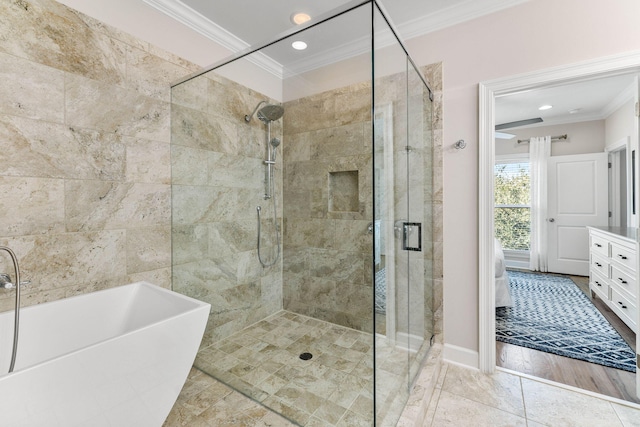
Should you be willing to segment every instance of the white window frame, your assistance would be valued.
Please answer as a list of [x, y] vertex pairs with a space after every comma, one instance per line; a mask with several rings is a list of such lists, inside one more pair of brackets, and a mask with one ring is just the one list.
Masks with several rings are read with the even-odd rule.
[[[529, 269], [530, 251], [524, 250], [516, 250], [503, 248], [503, 252], [505, 257], [505, 264], [507, 268]], [[516, 163], [520, 163], [529, 162], [529, 153], [518, 153], [516, 154], [496, 155], [494, 165]], [[497, 206], [494, 199], [494, 210], [498, 207], [510, 207], [507, 205], [501, 206]], [[531, 209], [531, 205], [528, 205], [529, 209]], [[519, 204], [518, 207], [522, 207]]]

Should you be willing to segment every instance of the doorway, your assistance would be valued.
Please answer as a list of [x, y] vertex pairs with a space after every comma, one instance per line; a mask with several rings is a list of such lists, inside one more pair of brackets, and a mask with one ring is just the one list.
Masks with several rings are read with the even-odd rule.
[[[495, 328], [494, 249], [493, 201], [494, 197], [493, 169], [495, 154], [494, 138], [495, 130], [495, 98], [521, 92], [586, 81], [609, 76], [625, 74], [637, 74], [640, 69], [640, 54], [626, 54], [549, 70], [480, 83], [479, 98], [480, 102], [479, 129], [479, 222], [481, 226], [479, 232], [479, 276], [480, 281], [479, 298], [480, 329], [479, 334], [479, 367], [484, 372], [492, 372], [496, 369]], [[638, 135], [636, 117], [635, 131], [632, 137], [632, 151], [636, 151], [633, 146], [637, 146]], [[640, 394], [640, 382], [636, 375], [636, 393]], [[633, 217], [629, 223], [637, 226], [637, 221]], [[638, 176], [633, 176], [634, 182]]]

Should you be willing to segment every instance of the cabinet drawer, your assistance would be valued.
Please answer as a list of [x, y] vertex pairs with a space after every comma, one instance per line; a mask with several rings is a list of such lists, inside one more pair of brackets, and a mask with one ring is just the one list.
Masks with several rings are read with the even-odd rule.
[[637, 270], [636, 269], [636, 258], [634, 250], [626, 247], [621, 246], [615, 243], [611, 243], [611, 259], [616, 262], [621, 264], [633, 271]]
[[592, 253], [591, 258], [590, 270], [594, 271], [605, 277], [609, 277], [609, 262], [607, 258], [602, 257]]
[[636, 323], [637, 315], [637, 306], [633, 303], [626, 297], [620, 293], [614, 288], [611, 288], [611, 307], [616, 314], [635, 332], [637, 333]]
[[598, 297], [604, 301], [609, 301], [609, 290], [608, 279], [604, 278], [596, 271], [591, 271], [590, 278], [590, 288]]
[[592, 253], [596, 253], [605, 257], [609, 257], [609, 241], [605, 238], [599, 235], [595, 234], [591, 234], [590, 238], [591, 244], [591, 249]]
[[629, 293], [629, 298], [635, 298], [638, 292], [638, 288], [636, 278], [626, 273], [620, 269], [613, 263], [611, 265], [611, 282], [615, 283], [617, 287], [624, 290]]

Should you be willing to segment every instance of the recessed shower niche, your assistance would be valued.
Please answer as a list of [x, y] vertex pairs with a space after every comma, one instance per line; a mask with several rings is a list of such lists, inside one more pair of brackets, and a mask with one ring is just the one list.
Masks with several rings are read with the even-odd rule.
[[352, 171], [343, 171], [329, 172], [328, 189], [328, 208], [329, 212], [359, 212], [359, 178], [357, 169]]

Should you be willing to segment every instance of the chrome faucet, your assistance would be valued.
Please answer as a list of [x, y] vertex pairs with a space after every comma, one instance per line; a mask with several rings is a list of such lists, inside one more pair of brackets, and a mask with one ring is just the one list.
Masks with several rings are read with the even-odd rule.
[[4, 273], [0, 273], [0, 287], [6, 289], [10, 289], [14, 288], [15, 285], [11, 282], [11, 278], [10, 275]]
[[[14, 283], [11, 280], [11, 276], [8, 274], [4, 273], [0, 273], [0, 288], [7, 289], [12, 289], [16, 287]], [[24, 280], [20, 282], [20, 286], [25, 286], [31, 284], [31, 280]]]

